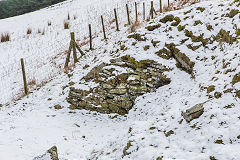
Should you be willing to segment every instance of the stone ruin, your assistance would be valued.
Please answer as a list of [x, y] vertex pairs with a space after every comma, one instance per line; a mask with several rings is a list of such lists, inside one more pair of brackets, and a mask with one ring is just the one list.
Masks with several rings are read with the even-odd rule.
[[[102, 63], [102, 64], [94, 68], [80, 81], [84, 81], [84, 84], [94, 83], [96, 85], [88, 90], [81, 89], [81, 87], [77, 88], [71, 87], [67, 100], [71, 104], [70, 107], [72, 109], [82, 109], [104, 113], [116, 113], [122, 115], [127, 114], [129, 110], [133, 107], [135, 100], [137, 97], [149, 92], [154, 92], [158, 88], [168, 84], [172, 81], [164, 75], [163, 72], [171, 70], [170, 69], [152, 60], [147, 60], [137, 61], [133, 58], [129, 56], [124, 56], [119, 58], [111, 60], [109, 64]], [[78, 84], [83, 84], [82, 82]]]

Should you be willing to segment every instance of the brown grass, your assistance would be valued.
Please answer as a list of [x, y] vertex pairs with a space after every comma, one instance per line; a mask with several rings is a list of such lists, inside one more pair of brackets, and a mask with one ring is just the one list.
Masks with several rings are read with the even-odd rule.
[[51, 26], [52, 22], [51, 24], [51, 21], [48, 21], [48, 26]]
[[32, 29], [30, 28], [27, 29], [27, 34], [31, 34], [32, 33]]
[[64, 29], [69, 29], [69, 23], [70, 22], [64, 21]]
[[6, 32], [7, 33], [2, 33], [1, 36], [1, 42], [5, 42], [10, 41], [10, 34]]

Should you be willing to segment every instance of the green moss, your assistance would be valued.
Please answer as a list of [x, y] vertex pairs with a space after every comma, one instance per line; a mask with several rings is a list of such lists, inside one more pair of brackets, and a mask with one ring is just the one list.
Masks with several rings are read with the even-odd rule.
[[162, 157], [157, 157], [156, 160], [162, 160]]
[[226, 31], [222, 29], [221, 29], [215, 38], [215, 40], [221, 43], [225, 42], [231, 44], [236, 41], [236, 37], [235, 39], [231, 34], [230, 36], [230, 31]]
[[169, 22], [170, 20], [172, 22], [174, 19], [174, 17], [171, 13], [170, 15], [166, 15], [164, 18], [160, 19], [160, 22], [165, 23]]
[[162, 26], [160, 25], [162, 24], [158, 24], [154, 25], [148, 26], [145, 28], [149, 31], [152, 31]]
[[232, 85], [236, 84], [236, 83], [240, 82], [240, 72], [234, 76], [232, 80]]
[[198, 20], [194, 22], [194, 26], [196, 26], [200, 24], [204, 24], [199, 20]]
[[215, 86], [213, 85], [209, 86], [207, 89], [207, 93], [210, 93], [214, 91], [215, 90]]
[[194, 51], [200, 48], [202, 45], [192, 46], [194, 45], [188, 44], [187, 47], [192, 50]]
[[196, 11], [197, 10], [198, 10], [202, 12], [206, 9], [202, 7], [197, 7]]
[[184, 30], [186, 25], [182, 26], [180, 24], [177, 28], [179, 32]]

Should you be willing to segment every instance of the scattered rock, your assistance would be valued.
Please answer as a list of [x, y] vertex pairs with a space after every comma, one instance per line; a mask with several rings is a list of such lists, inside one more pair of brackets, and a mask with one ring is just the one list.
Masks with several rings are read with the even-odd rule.
[[214, 97], [218, 99], [219, 98], [221, 98], [222, 94], [221, 92], [215, 92], [214, 95]]
[[189, 109], [186, 110], [186, 112], [182, 112], [182, 115], [187, 122], [189, 122], [193, 120], [193, 119], [197, 119], [198, 118], [203, 114], [204, 110], [203, 103], [199, 103], [201, 104], [198, 104]]
[[174, 134], [174, 131], [171, 130], [165, 133], [166, 138], [167, 137], [168, 137], [173, 134]]
[[217, 140], [213, 143], [220, 144], [224, 144], [222, 140], [220, 139], [218, 140]]
[[59, 105], [55, 105], [54, 108], [58, 110], [63, 108], [62, 107], [62, 106], [58, 104]]

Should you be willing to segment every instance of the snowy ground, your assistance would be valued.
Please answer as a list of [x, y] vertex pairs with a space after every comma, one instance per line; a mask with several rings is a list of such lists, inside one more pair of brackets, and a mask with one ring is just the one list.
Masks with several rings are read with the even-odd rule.
[[[19, 160], [31, 159], [36, 156], [43, 153], [53, 145], [58, 146], [59, 156], [61, 160], [97, 159], [137, 159], [141, 160], [150, 159], [154, 160], [158, 157], [184, 159], [189, 160], [193, 159], [200, 160], [209, 159], [212, 155], [217, 159], [240, 159], [240, 140], [236, 137], [240, 135], [240, 104], [240, 100], [236, 98], [234, 92], [224, 94], [223, 90], [230, 88], [234, 90], [240, 89], [239, 83], [232, 85], [231, 81], [234, 75], [240, 71], [239, 43], [220, 46], [216, 43], [209, 45], [209, 49], [201, 47], [195, 51], [188, 49], [185, 44], [197, 44], [189, 40], [177, 47], [195, 62], [195, 79], [185, 72], [178, 69], [175, 65], [175, 59], [165, 60], [154, 54], [166, 44], [172, 42], [179, 44], [185, 37], [183, 31], [179, 32], [176, 27], [172, 27], [172, 31], [169, 30], [170, 22], [157, 29], [151, 32], [143, 28], [137, 31], [149, 39], [145, 42], [138, 42], [134, 47], [132, 43], [136, 40], [126, 38], [127, 32], [127, 27], [118, 33], [114, 32], [110, 35], [108, 42], [102, 41], [100, 37], [95, 40], [94, 46], [95, 50], [87, 53], [73, 71], [73, 75], [70, 79], [66, 74], [61, 74], [41, 88], [23, 99], [0, 108], [0, 159]], [[174, 69], [166, 75], [173, 81], [168, 85], [160, 88], [155, 92], [143, 95], [136, 100], [136, 104], [128, 115], [111, 118], [115, 115], [106, 115], [84, 111], [69, 110], [69, 105], [65, 100], [68, 94], [69, 88], [62, 89], [71, 81], [76, 83], [93, 67], [112, 58], [122, 56], [128, 54], [138, 59], [152, 59]], [[182, 20], [181, 25], [189, 24], [185, 27], [197, 35], [204, 32], [204, 37], [217, 34], [221, 28], [228, 30], [231, 34], [235, 34], [234, 24], [239, 25], [239, 14], [233, 18], [221, 17], [222, 13], [228, 13], [230, 9], [237, 8], [236, 5], [229, 6], [229, 1], [223, 0], [219, 1], [206, 1], [178, 11], [171, 12]], [[223, 93], [221, 98], [212, 100], [204, 105], [205, 111], [201, 117], [189, 123], [182, 121], [181, 112], [198, 103], [206, 101], [209, 96], [201, 86], [206, 87], [216, 85], [215, 90]], [[119, 39], [125, 44], [128, 50], [115, 53], [119, 46]], [[128, 149], [129, 155], [122, 157], [124, 148], [129, 141], [132, 146]], [[151, 39], [160, 41], [156, 48], [151, 45]], [[215, 30], [209, 32], [206, 28], [206, 24], [211, 24]], [[156, 23], [167, 14], [163, 14], [154, 20], [152, 24]], [[202, 25], [193, 26], [194, 20], [201, 20]], [[196, 10], [197, 6], [206, 7], [205, 11], [201, 12]], [[59, 110], [53, 109], [58, 103], [65, 108]], [[150, 45], [150, 49], [146, 51], [142, 50], [145, 45]], [[172, 130], [173, 134], [168, 137], [164, 134]], [[86, 64], [91, 65], [87, 70], [82, 69]], [[216, 144], [215, 140], [222, 140], [223, 144]], [[226, 68], [222, 68], [225, 62], [229, 62]], [[183, 21], [186, 16], [193, 17]], [[182, 14], [192, 9], [187, 15]], [[225, 72], [229, 69], [235, 72]], [[217, 46], [215, 50], [210, 49]], [[87, 45], [82, 48], [87, 49]], [[220, 71], [217, 75], [215, 71]]]

